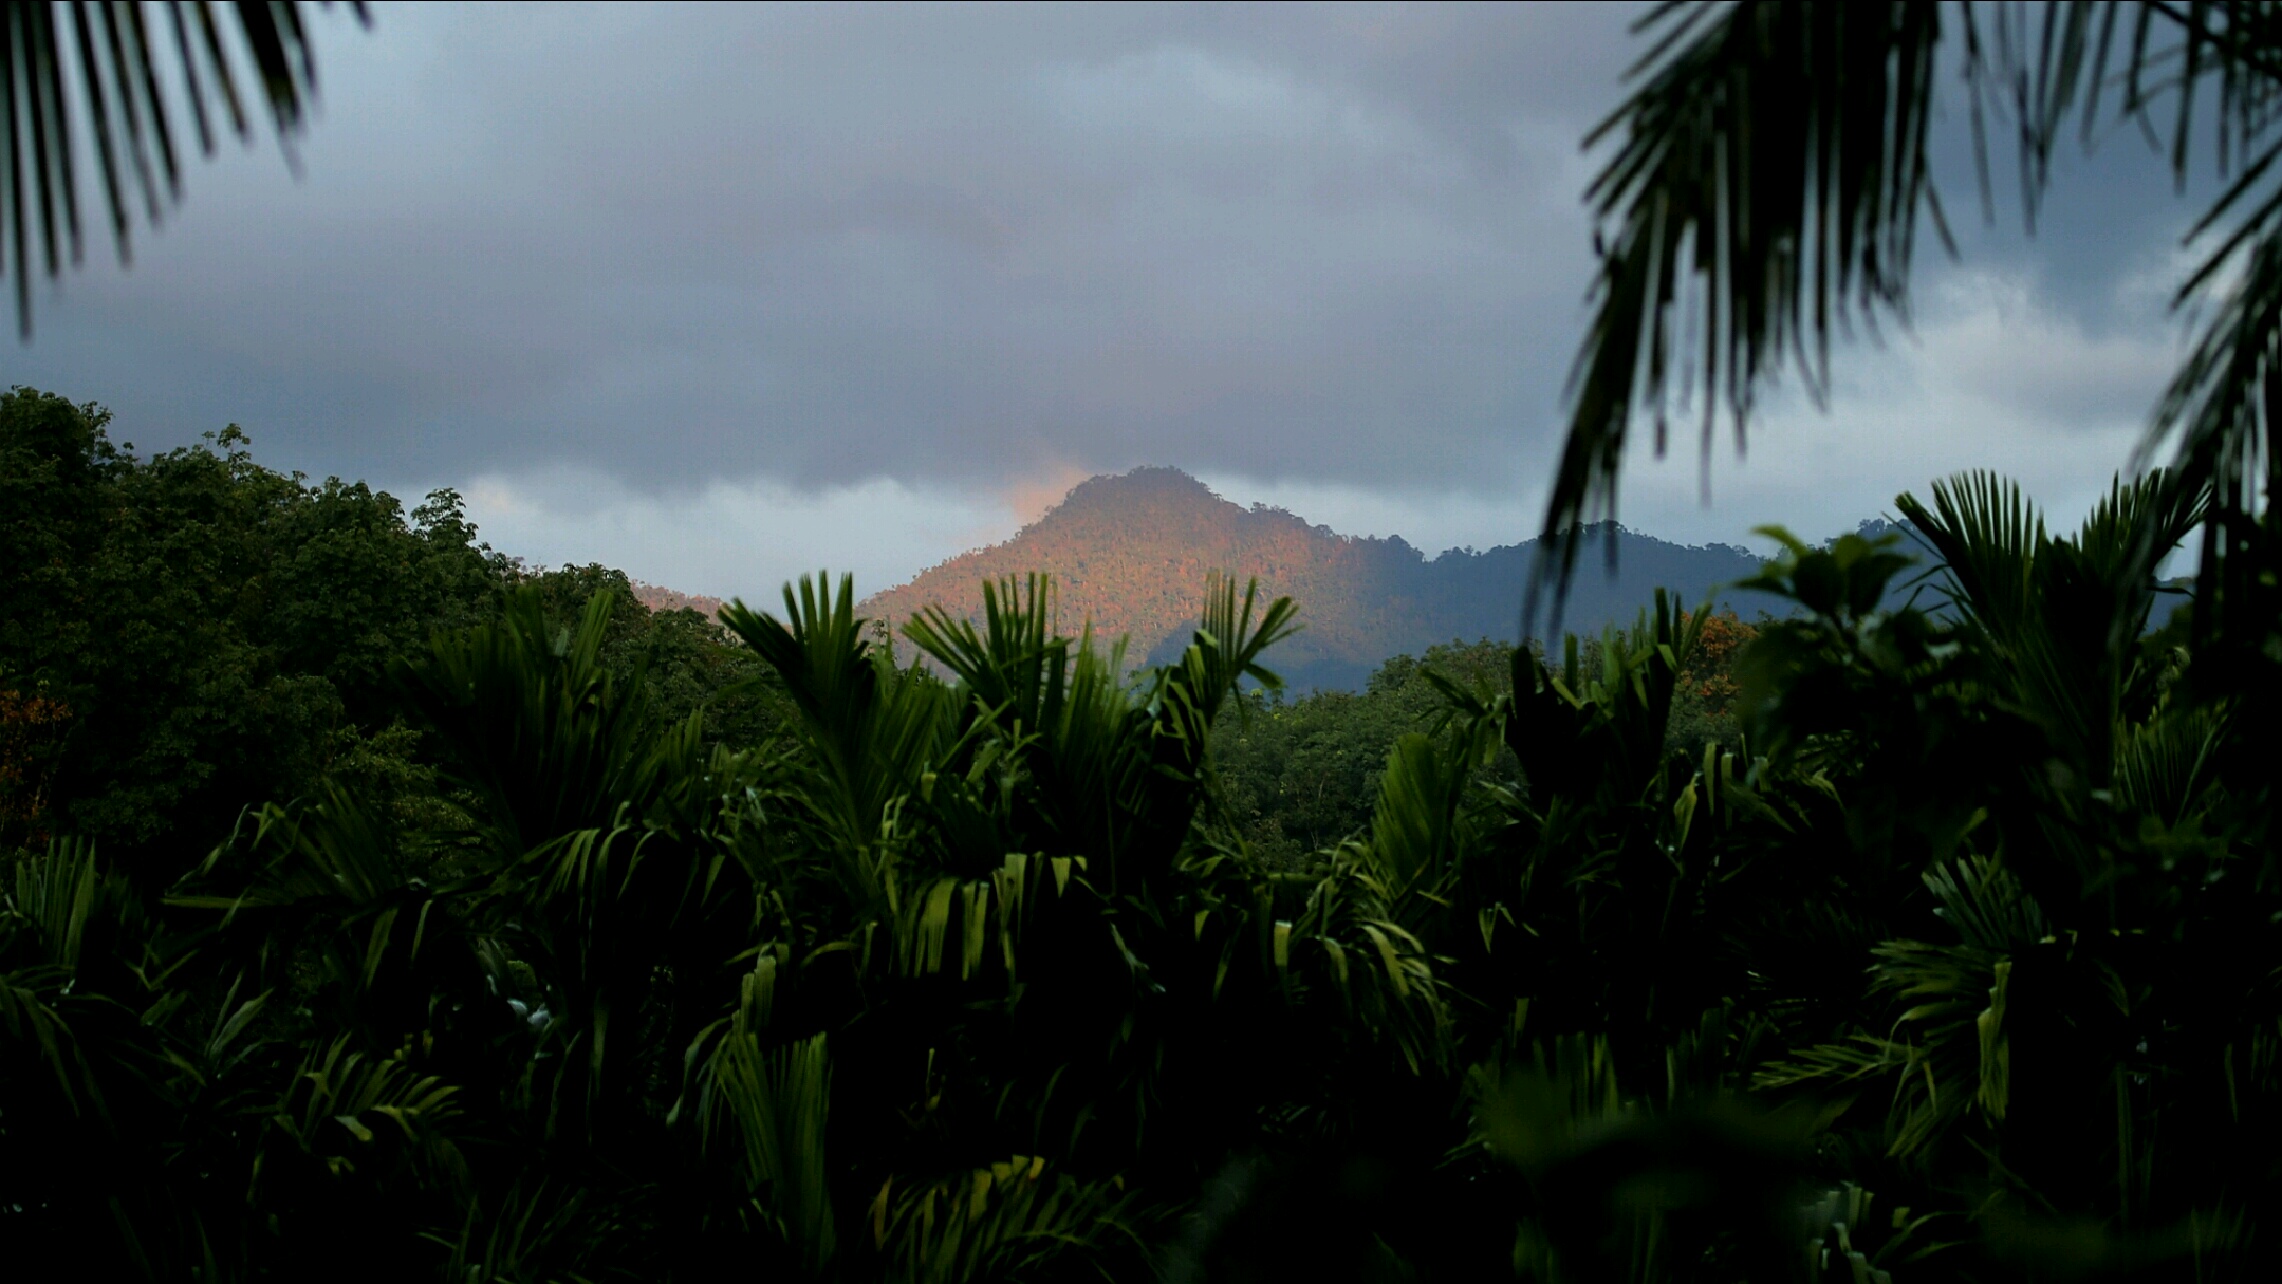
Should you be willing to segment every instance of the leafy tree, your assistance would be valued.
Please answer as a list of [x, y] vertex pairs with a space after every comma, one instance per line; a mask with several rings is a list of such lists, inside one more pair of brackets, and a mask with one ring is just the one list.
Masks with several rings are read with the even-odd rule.
[[20, 388], [0, 399], [0, 658], [22, 726], [38, 700], [43, 731], [19, 751], [35, 769], [47, 828], [99, 838], [124, 858], [176, 834], [221, 835], [248, 800], [298, 794], [334, 759], [403, 749], [404, 737], [387, 738], [396, 711], [386, 665], [432, 629], [464, 626], [490, 610], [504, 565], [477, 543], [453, 493], [439, 491], [408, 517], [392, 497], [332, 478], [316, 485], [254, 464], [245, 433], [231, 426], [199, 446], [142, 457], [111, 442], [103, 409]]
[[633, 584], [622, 571], [591, 564], [523, 573], [521, 581], [536, 589], [542, 614], [558, 628], [574, 627], [592, 602], [605, 596], [613, 603], [599, 659], [619, 683], [642, 683], [666, 720], [677, 722], [696, 712], [702, 714], [704, 744], [753, 745], [786, 726], [792, 715], [774, 671], [721, 624], [692, 609], [650, 611], [637, 602]]
[[1447, 719], [1447, 703], [1431, 672], [1470, 686], [1493, 688], [1505, 679], [1505, 659], [1511, 648], [1485, 639], [1467, 646], [1455, 642], [1429, 649], [1424, 657], [1395, 656], [1371, 674], [1362, 693], [1323, 689], [1289, 702], [1278, 692], [1246, 692], [1244, 716], [1224, 720], [1215, 728], [1213, 759], [1223, 807], [1257, 858], [1278, 868], [1295, 868], [1313, 856], [1367, 831], [1388, 751], [1403, 734], [1432, 732]]
[[1676, 685], [1669, 737], [1675, 747], [1692, 761], [1700, 759], [1705, 749], [1716, 743], [1734, 748], [1740, 745], [1735, 705], [1743, 690], [1734, 670], [1744, 650], [1759, 636], [1760, 627], [1744, 622], [1733, 610], [1708, 614]]
[[651, 613], [630, 599], [624, 574], [595, 566], [529, 574], [480, 543], [454, 492], [438, 491], [407, 515], [393, 497], [333, 478], [315, 484], [259, 466], [241, 429], [225, 428], [201, 446], [144, 457], [112, 442], [103, 409], [20, 388], [0, 401], [0, 683], [6, 791], [0, 842], [34, 842], [54, 831], [97, 837], [121, 860], [166, 847], [172, 835], [220, 836], [248, 801], [296, 797], [327, 773], [367, 791], [381, 812], [443, 824], [436, 764], [405, 716], [390, 665], [437, 630], [456, 631], [492, 616], [506, 587], [528, 580], [550, 628], [573, 628], [594, 600], [616, 601], [600, 658], [620, 683], [641, 685], [671, 721], [700, 714], [703, 744], [759, 744], [789, 715], [759, 657], [695, 611]]

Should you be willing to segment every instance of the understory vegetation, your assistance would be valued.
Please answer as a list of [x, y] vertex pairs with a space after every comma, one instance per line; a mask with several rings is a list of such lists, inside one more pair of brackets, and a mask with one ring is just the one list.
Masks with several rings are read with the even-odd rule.
[[109, 444], [101, 411], [21, 389], [1, 404], [0, 659], [0, 1221], [13, 1257], [147, 1279], [838, 1279], [2262, 1279], [2282, 1173], [2282, 901], [2269, 826], [2276, 655], [2272, 525], [2243, 529], [2237, 556], [2266, 559], [2218, 630], [2158, 608], [2139, 542], [2175, 545], [2204, 514], [2151, 480], [2118, 484], [2078, 533], [2053, 536], [2008, 483], [1959, 476], [1899, 505], [1918, 535], [1790, 544], [1756, 581], [1773, 611], [1752, 626], [1659, 597], [1634, 628], [1549, 648], [1454, 645], [1385, 666], [1365, 692], [1282, 700], [1271, 669], [1295, 607], [1218, 583], [1178, 661], [1134, 673], [1110, 650], [1051, 631], [1038, 579], [992, 584], [979, 621], [930, 614], [886, 649], [842, 583], [803, 579], [774, 611], [647, 614], [604, 569], [534, 574], [487, 552], [447, 494], [406, 515], [384, 494], [264, 471], [236, 435], [144, 459]]

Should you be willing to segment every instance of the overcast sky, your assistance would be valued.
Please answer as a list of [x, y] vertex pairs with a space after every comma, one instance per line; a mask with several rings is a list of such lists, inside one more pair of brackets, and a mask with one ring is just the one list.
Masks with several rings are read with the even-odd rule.
[[[184, 204], [123, 272], [101, 254], [40, 304], [35, 342], [8, 353], [6, 379], [109, 405], [118, 435], [148, 451], [237, 421], [270, 465], [369, 480], [407, 497], [455, 486], [495, 546], [541, 563], [599, 560], [682, 590], [771, 599], [783, 578], [826, 563], [877, 589], [1014, 529], [1083, 476], [1155, 463], [1187, 468], [1236, 501], [1275, 503], [1349, 534], [1400, 534], [1427, 550], [1514, 542], [1534, 532], [1589, 283], [1581, 134], [1618, 102], [1632, 9], [1616, 6], [404, 7], [379, 3], [367, 32], [336, 10], [316, 18], [323, 106], [293, 176], [270, 145], [191, 170]], [[2051, 209], [2030, 241], [2011, 202], [1985, 227], [1964, 161], [1961, 104], [1939, 142], [1962, 262], [1925, 251], [1916, 329], [1845, 351], [1840, 395], [1828, 414], [1778, 399], [1744, 458], [1715, 451], [1707, 507], [1693, 443], [1627, 474], [1622, 520], [1666, 539], [1737, 542], [1767, 521], [1819, 538], [1890, 508], [1894, 493], [1963, 467], [1999, 467], [2071, 521], [2125, 460], [2180, 345], [2166, 306], [2191, 208], [2135, 133], [2064, 158]]]

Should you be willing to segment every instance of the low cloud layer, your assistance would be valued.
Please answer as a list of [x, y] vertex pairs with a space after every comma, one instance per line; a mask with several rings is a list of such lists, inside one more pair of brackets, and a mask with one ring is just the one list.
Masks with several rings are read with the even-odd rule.
[[[2037, 297], [2019, 275], [1955, 272], [1930, 293], [1917, 329], [1847, 360], [1827, 413], [1795, 402], [1780, 404], [1751, 427], [1748, 451], [1740, 460], [1724, 437], [1711, 454], [1708, 505], [1699, 455], [1691, 440], [1658, 461], [1643, 442], [1626, 473], [1625, 524], [1682, 543], [1736, 543], [1773, 550], [1752, 528], [1777, 523], [1813, 540], [1849, 530], [1865, 518], [1892, 514], [1894, 496], [1957, 470], [1991, 468], [2022, 482], [2060, 530], [2074, 527], [2129, 459], [2177, 351], [2168, 331], [2154, 326], [2140, 339], [2096, 333]], [[782, 581], [822, 566], [855, 572], [860, 590], [886, 587], [957, 551], [1008, 537], [1075, 476], [1036, 489], [991, 493], [886, 482], [805, 492], [779, 483], [714, 484], [687, 500], [665, 501], [592, 472], [486, 477], [469, 493], [471, 510], [501, 547], [553, 550], [546, 560], [612, 560], [648, 567], [647, 578], [770, 602]], [[1516, 542], [1535, 531], [1545, 490], [1534, 478], [1503, 492], [1287, 477], [1278, 481], [1205, 468], [1201, 479], [1234, 502], [1282, 507], [1346, 534], [1403, 537], [1427, 553]]]
[[[124, 274], [98, 263], [42, 305], [37, 342], [10, 361], [11, 379], [109, 403], [140, 446], [175, 445], [229, 420], [248, 425], [265, 460], [414, 491], [456, 485], [497, 545], [539, 561], [602, 560], [686, 590], [764, 595], [786, 574], [827, 561], [879, 586], [1018, 527], [1073, 479], [1148, 463], [1187, 467], [1241, 502], [1269, 502], [1354, 533], [1401, 534], [1427, 549], [1511, 542], [1534, 529], [1587, 287], [1581, 133], [1617, 103], [1631, 9], [1594, 6], [382, 7], [370, 33], [320, 18], [324, 108], [294, 181], [273, 154], [235, 155], [190, 173], [190, 201]], [[1712, 508], [1702, 506], [1693, 443], [1627, 480], [1624, 521], [1670, 538], [1733, 540], [1764, 520], [1828, 534], [1954, 467], [2005, 467], [2067, 509], [2119, 467], [2176, 351], [2161, 307], [2180, 210], [2142, 153], [2112, 142], [2091, 162], [2071, 162], [2038, 241], [1969, 224], [1966, 267], [1929, 266], [1915, 334], [1851, 352], [1829, 417], [1777, 400], [1742, 467], [1715, 451]]]

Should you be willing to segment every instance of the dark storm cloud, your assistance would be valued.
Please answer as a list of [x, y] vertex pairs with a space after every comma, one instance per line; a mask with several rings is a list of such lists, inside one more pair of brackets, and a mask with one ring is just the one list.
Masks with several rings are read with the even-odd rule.
[[1585, 281], [1576, 138], [1615, 97], [1626, 9], [1381, 6], [381, 10], [371, 36], [340, 30], [325, 41], [326, 106], [297, 189], [264, 157], [193, 175], [192, 206], [126, 279], [88, 272], [46, 314], [33, 366], [173, 418], [271, 420], [266, 441], [326, 468], [443, 477], [540, 462], [581, 462], [641, 484], [734, 474], [825, 485], [885, 476], [990, 484], [1024, 471], [1169, 462], [1262, 475], [1431, 484], [1511, 478], [1514, 439], [1548, 431]]
[[[264, 461], [408, 488], [458, 485], [501, 546], [543, 561], [600, 559], [690, 590], [760, 593], [822, 559], [856, 563], [873, 587], [1006, 533], [1073, 479], [1139, 464], [1174, 464], [1213, 478], [1229, 496], [1435, 547], [1509, 542], [1534, 527], [1589, 282], [1583, 134], [1619, 101], [1632, 6], [379, 7], [373, 33], [320, 18], [324, 103], [297, 182], [269, 151], [193, 169], [187, 202], [124, 275], [100, 261], [71, 279], [5, 377], [108, 403], [143, 448], [176, 444], [232, 420], [250, 427]], [[2181, 274], [2177, 238], [2213, 185], [2201, 172], [2182, 200], [2162, 159], [2126, 128], [2064, 153], [2033, 241], [2000, 145], [1994, 223], [1981, 219], [1961, 96], [1952, 95], [1935, 146], [1961, 263], [1922, 238], [1916, 325], [1843, 349], [1828, 414], [1771, 395], [1745, 466], [1715, 451], [1712, 508], [1702, 506], [1694, 443], [1626, 477], [1623, 519], [1660, 535], [1733, 541], [1764, 520], [1828, 534], [1955, 468], [2004, 467], [2062, 509], [2089, 501], [2125, 457], [2178, 349], [2163, 299]]]

